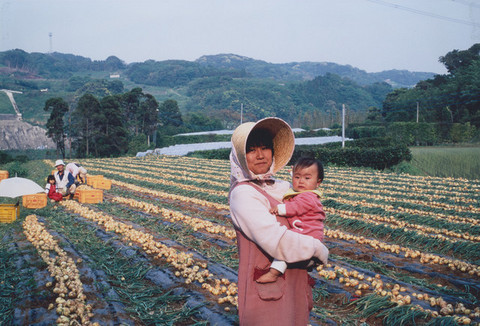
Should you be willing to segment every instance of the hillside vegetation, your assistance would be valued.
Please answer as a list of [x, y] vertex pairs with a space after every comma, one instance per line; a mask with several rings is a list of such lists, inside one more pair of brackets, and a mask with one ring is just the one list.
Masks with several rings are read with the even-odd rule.
[[[342, 122], [342, 113], [345, 108], [346, 136], [352, 138], [385, 138], [386, 142], [409, 146], [468, 143], [479, 141], [480, 89], [477, 81], [480, 74], [480, 43], [466, 50], [454, 50], [439, 58], [450, 73], [445, 75], [391, 71], [372, 75], [355, 68], [328, 63], [309, 63], [273, 64], [232, 54], [205, 56], [195, 61], [176, 60], [150, 61], [127, 64], [114, 55], [101, 62], [74, 55], [57, 53], [48, 54], [30, 53], [17, 49], [0, 53], [0, 89], [16, 91], [15, 97], [25, 121], [46, 127], [48, 136], [55, 142], [58, 155], [65, 157], [67, 141], [77, 157], [107, 157], [136, 154], [141, 151], [171, 145], [182, 140], [170, 136], [180, 133], [234, 128], [242, 121], [253, 121], [269, 116], [275, 116], [286, 120], [291, 126], [305, 128], [308, 132], [327, 127], [338, 135]], [[7, 95], [0, 93], [0, 114], [13, 113]], [[378, 166], [379, 162], [370, 162], [361, 166]]]
[[[240, 120], [240, 110], [242, 103], [246, 119], [258, 119], [272, 114], [285, 119], [294, 125], [312, 127], [325, 127], [333, 121], [339, 123], [341, 104], [346, 104], [352, 120], [363, 120], [369, 107], [381, 107], [383, 99], [393, 90], [392, 86], [411, 86], [434, 74], [403, 71], [388, 71], [373, 74], [348, 66], [326, 63], [305, 62], [301, 63], [273, 64], [232, 54], [202, 57], [195, 61], [174, 60], [160, 61], [148, 60], [144, 62], [127, 64], [113, 55], [103, 61], [93, 61], [87, 58], [70, 54], [54, 53], [30, 53], [17, 49], [0, 53], [0, 88], [23, 92], [15, 95], [15, 99], [25, 120], [34, 123], [44, 125], [49, 116], [42, 109], [47, 99], [61, 96], [71, 107], [75, 107], [79, 97], [88, 92], [100, 97], [116, 94], [139, 87], [146, 93], [151, 94], [160, 102], [170, 99], [177, 101], [182, 114], [197, 113], [217, 118], [226, 126]], [[10, 103], [4, 93], [0, 93], [0, 114], [14, 113]], [[383, 81], [389, 79], [392, 85]]]

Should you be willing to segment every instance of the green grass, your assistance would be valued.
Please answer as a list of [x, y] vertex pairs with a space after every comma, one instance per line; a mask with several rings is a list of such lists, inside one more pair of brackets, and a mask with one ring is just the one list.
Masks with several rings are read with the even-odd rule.
[[475, 147], [415, 147], [411, 148], [413, 158], [410, 164], [413, 168], [422, 172], [426, 175], [437, 177], [448, 177], [472, 179], [480, 179], [480, 146]]

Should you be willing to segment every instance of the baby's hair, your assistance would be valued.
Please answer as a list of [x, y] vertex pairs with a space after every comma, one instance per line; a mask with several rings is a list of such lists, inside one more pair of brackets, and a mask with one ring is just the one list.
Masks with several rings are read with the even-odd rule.
[[308, 168], [309, 167], [313, 165], [316, 165], [318, 174], [318, 179], [322, 181], [323, 181], [324, 177], [324, 168], [322, 162], [314, 158], [306, 157], [301, 157], [295, 164], [293, 168], [293, 172], [294, 172], [298, 169]]
[[264, 146], [272, 150], [273, 150], [273, 138], [271, 134], [268, 130], [259, 128], [260, 129], [256, 129], [252, 130], [247, 139], [246, 146], [246, 148], [247, 152], [249, 148], [254, 147]]
[[55, 180], [55, 179], [54, 175], [51, 174], [47, 176], [47, 183], [51, 182], [49, 181], [51, 180]]

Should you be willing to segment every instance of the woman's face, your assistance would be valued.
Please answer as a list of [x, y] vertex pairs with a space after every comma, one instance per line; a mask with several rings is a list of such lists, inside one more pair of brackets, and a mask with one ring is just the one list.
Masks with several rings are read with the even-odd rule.
[[246, 156], [247, 166], [251, 172], [257, 175], [264, 174], [268, 172], [272, 164], [273, 160], [272, 150], [266, 146], [260, 145], [262, 146], [254, 146], [247, 148], [246, 152]]

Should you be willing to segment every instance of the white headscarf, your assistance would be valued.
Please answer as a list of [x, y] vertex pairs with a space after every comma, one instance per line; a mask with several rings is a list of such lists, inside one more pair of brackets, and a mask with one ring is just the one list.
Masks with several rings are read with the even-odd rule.
[[[267, 173], [257, 175], [249, 170], [244, 170], [241, 165], [246, 166], [248, 164], [240, 164], [235, 148], [233, 146], [230, 155], [231, 174], [230, 187], [231, 190], [236, 184], [244, 181], [257, 180], [273, 180], [274, 171], [274, 159], [272, 156], [272, 163]], [[246, 157], [245, 154], [241, 156]]]
[[[280, 118], [272, 117], [268, 117], [255, 122], [247, 122], [237, 127], [232, 136], [232, 150], [230, 154], [231, 174], [231, 178], [230, 189], [233, 189], [239, 182], [256, 180], [260, 181], [273, 180], [273, 175], [287, 164], [290, 159], [294, 149], [295, 144], [293, 132], [288, 124]], [[247, 140], [250, 134], [256, 128], [267, 129], [272, 136], [273, 149], [272, 147], [272, 163], [267, 173], [258, 175], [249, 170], [246, 160], [246, 146]]]

